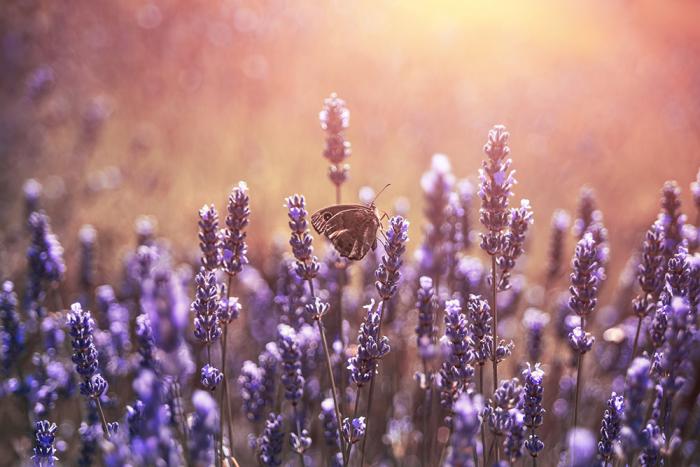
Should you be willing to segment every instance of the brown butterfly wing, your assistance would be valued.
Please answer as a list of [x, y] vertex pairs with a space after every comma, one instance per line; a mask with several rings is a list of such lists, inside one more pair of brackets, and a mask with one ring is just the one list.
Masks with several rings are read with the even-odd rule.
[[365, 206], [358, 206], [340, 212], [331, 218], [325, 225], [325, 232], [327, 236], [341, 256], [345, 257], [351, 260], [360, 260], [366, 255], [368, 251], [376, 245], [376, 234], [379, 224], [379, 220], [373, 210]]
[[328, 227], [328, 223], [333, 217], [341, 212], [365, 207], [358, 205], [335, 205], [326, 208], [320, 209], [311, 216], [311, 223], [315, 230], [320, 234], [325, 234]]

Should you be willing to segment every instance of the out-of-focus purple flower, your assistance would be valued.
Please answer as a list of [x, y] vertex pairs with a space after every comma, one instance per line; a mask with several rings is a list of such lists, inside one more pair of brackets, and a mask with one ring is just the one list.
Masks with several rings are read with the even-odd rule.
[[396, 292], [401, 276], [400, 268], [403, 263], [402, 256], [406, 249], [406, 243], [408, 240], [408, 232], [409, 222], [400, 216], [395, 216], [390, 219], [389, 228], [386, 234], [387, 240], [385, 247], [385, 255], [382, 256], [381, 262], [375, 273], [376, 280], [375, 285], [380, 296], [385, 301], [390, 299]]
[[196, 286], [196, 297], [191, 306], [191, 310], [195, 313], [194, 323], [195, 327], [194, 333], [195, 337], [207, 345], [209, 345], [221, 336], [221, 327], [218, 318], [219, 305], [217, 284], [214, 273], [202, 267], [195, 278]]
[[675, 181], [667, 181], [662, 188], [661, 209], [658, 219], [664, 230], [664, 253], [667, 259], [675, 254], [678, 246], [682, 241], [682, 230], [687, 217], [680, 212], [681, 203], [680, 198], [681, 189]]
[[305, 309], [308, 314], [315, 320], [319, 320], [325, 315], [326, 315], [330, 308], [330, 304], [324, 302], [316, 296], [314, 302], [306, 304]]
[[56, 451], [54, 444], [55, 444], [57, 425], [47, 420], [40, 420], [35, 423], [35, 441], [33, 451], [32, 459], [35, 467], [52, 467], [58, 459], [55, 455]]
[[668, 325], [668, 312], [671, 305], [666, 305], [661, 302], [659, 302], [656, 307], [651, 327], [649, 329], [649, 333], [653, 347], [656, 349], [660, 348], [665, 342], [666, 338], [666, 333]]
[[434, 355], [434, 348], [436, 340], [436, 334], [435, 317], [437, 309], [437, 303], [434, 297], [433, 281], [430, 277], [424, 276], [419, 277], [419, 286], [416, 293], [417, 295], [416, 307], [418, 311], [418, 324], [415, 330], [417, 338], [417, 346], [420, 357], [424, 360], [430, 360]]
[[262, 409], [266, 403], [263, 395], [264, 387], [263, 382], [264, 370], [252, 361], [246, 360], [242, 366], [240, 375], [238, 381], [241, 388], [241, 397], [243, 401], [243, 410], [248, 420], [253, 421], [258, 421], [262, 414]]
[[466, 301], [469, 296], [473, 294], [481, 294], [484, 283], [484, 275], [485, 271], [484, 266], [481, 261], [477, 258], [469, 256], [463, 256], [457, 265], [455, 273], [457, 283], [457, 287], [463, 300]]
[[512, 423], [512, 419], [510, 415], [510, 410], [522, 405], [523, 388], [516, 377], [509, 380], [502, 380], [494, 393], [493, 398], [489, 399], [483, 411], [483, 417], [487, 420], [489, 428], [494, 435], [499, 436], [505, 435], [508, 431]]
[[543, 403], [543, 384], [544, 372], [537, 362], [533, 368], [528, 362], [526, 369], [522, 373], [524, 381], [524, 390], [522, 403], [523, 421], [524, 426], [530, 429], [531, 433], [525, 442], [525, 446], [532, 457], [536, 457], [540, 451], [544, 448], [544, 444], [533, 431], [542, 424], [544, 412]]
[[549, 314], [535, 308], [528, 308], [523, 315], [523, 324], [527, 332], [527, 353], [529, 361], [537, 362], [541, 360], [542, 348], [542, 340], [544, 329], [550, 320]]
[[282, 363], [282, 381], [285, 391], [285, 396], [293, 405], [297, 405], [303, 394], [304, 379], [301, 368], [301, 353], [296, 332], [289, 326], [284, 324], [280, 324], [277, 329], [277, 341]]
[[84, 225], [79, 232], [80, 252], [81, 250], [80, 261], [80, 274], [79, 281], [83, 291], [88, 292], [92, 290], [95, 284], [96, 254], [95, 250], [97, 238], [97, 231], [90, 225]]
[[238, 319], [239, 316], [242, 309], [242, 305], [237, 297], [230, 297], [226, 298], [226, 286], [221, 284], [219, 295], [220, 298], [218, 312], [217, 312], [219, 321], [222, 326], [229, 324], [234, 320]]
[[588, 467], [598, 465], [596, 461], [596, 440], [593, 434], [590, 430], [584, 428], [574, 427], [568, 433], [566, 439], [567, 449], [560, 460], [559, 467]]
[[592, 333], [585, 332], [580, 326], [576, 326], [569, 334], [569, 344], [572, 350], [576, 353], [582, 355], [590, 351], [595, 341], [595, 337], [590, 334]]
[[509, 218], [509, 230], [503, 237], [503, 243], [501, 247], [500, 255], [497, 260], [501, 273], [500, 279], [498, 285], [500, 290], [507, 290], [510, 286], [510, 275], [515, 265], [516, 260], [521, 256], [524, 251], [525, 236], [527, 232], [529, 225], [533, 223], [533, 215], [529, 200], [523, 199], [519, 208], [511, 208]]
[[570, 216], [565, 210], [557, 210], [552, 214], [551, 225], [551, 234], [548, 251], [547, 280], [549, 285], [558, 278], [562, 268], [562, 262], [564, 245], [566, 232], [570, 224]]
[[149, 317], [146, 314], [142, 314], [136, 317], [136, 334], [138, 346], [138, 351], [141, 357], [140, 366], [154, 370], [156, 369], [156, 361], [154, 357], [155, 344]]
[[[482, 366], [491, 359], [492, 349], [492, 341], [491, 330], [492, 318], [488, 302], [478, 295], [471, 295], [467, 298], [467, 320], [473, 349], [472, 350], [474, 362]], [[509, 347], [504, 345], [498, 345], [503, 348], [500, 352], [497, 348], [497, 354], [509, 354]]]
[[214, 391], [223, 380], [224, 376], [222, 372], [218, 369], [209, 364], [205, 364], [201, 369], [200, 377], [200, 381], [203, 386], [210, 391]]
[[571, 279], [569, 307], [581, 317], [586, 318], [594, 309], [597, 303], [597, 298], [599, 278], [597, 272], [598, 268], [598, 264], [595, 245], [592, 235], [588, 232], [577, 244], [573, 261], [573, 271], [571, 275]]
[[620, 435], [624, 450], [629, 454], [633, 453], [639, 445], [639, 439], [643, 425], [645, 415], [644, 408], [647, 392], [651, 387], [652, 383], [650, 377], [651, 361], [645, 357], [637, 357], [632, 362], [628, 368], [625, 383], [625, 390], [624, 425]]
[[39, 211], [41, 205], [39, 205], [43, 189], [42, 184], [35, 179], [31, 178], [26, 180], [23, 185], [24, 202], [25, 214], [27, 222], [33, 212]]
[[210, 393], [200, 390], [195, 390], [193, 396], [192, 401], [194, 408], [190, 429], [190, 458], [195, 465], [204, 465], [209, 466], [214, 464], [215, 439], [218, 433], [219, 423], [219, 409], [217, 404]]
[[643, 292], [633, 301], [633, 309], [636, 315], [641, 318], [645, 318], [653, 309], [658, 299], [664, 284], [664, 264], [665, 260], [664, 251], [664, 232], [663, 227], [659, 221], [655, 221], [646, 234], [643, 246], [643, 250], [641, 260], [638, 267], [638, 282]]
[[487, 156], [486, 160], [482, 162], [482, 167], [479, 172], [480, 176], [479, 196], [483, 202], [480, 211], [480, 220], [488, 232], [481, 234], [481, 248], [492, 256], [499, 255], [502, 250], [505, 232], [508, 226], [510, 213], [508, 209], [509, 198], [512, 194], [512, 186], [516, 183], [514, 172], [510, 170], [512, 161], [509, 157], [511, 149], [507, 146], [509, 135], [504, 126], [496, 125], [489, 131], [488, 140], [484, 147], [484, 151]]
[[79, 303], [74, 303], [67, 317], [67, 323], [70, 329], [70, 334], [72, 341], [73, 354], [72, 360], [76, 366], [76, 370], [84, 380], [80, 385], [81, 394], [87, 397], [93, 398], [98, 398], [106, 392], [108, 386], [106, 381], [99, 372], [98, 367], [98, 356], [93, 337], [94, 327], [94, 323], [90, 312], [82, 309]]
[[440, 400], [442, 405], [446, 410], [451, 411], [453, 405], [460, 395], [464, 391], [474, 375], [474, 369], [471, 365], [473, 358], [468, 337], [467, 321], [460, 304], [459, 300], [448, 300], [445, 304], [445, 334], [441, 341], [445, 347], [446, 356], [441, 366], [439, 374]]
[[349, 166], [343, 162], [351, 155], [351, 144], [346, 140], [344, 132], [348, 128], [349, 124], [350, 113], [344, 100], [338, 97], [336, 93], [332, 93], [329, 97], [324, 100], [323, 108], [319, 114], [319, 118], [321, 127], [326, 133], [326, 145], [324, 149], [323, 155], [331, 164], [328, 175], [333, 184], [338, 187], [344, 183], [347, 179], [349, 170]]
[[483, 404], [481, 395], [462, 393], [453, 406], [452, 429], [452, 435], [450, 438], [450, 450], [446, 465], [450, 467], [460, 467], [473, 466], [473, 454], [479, 451], [478, 442], [477, 441], [482, 422], [481, 415], [483, 408]]
[[321, 411], [319, 415], [319, 419], [322, 424], [325, 443], [329, 448], [336, 449], [340, 448], [340, 443], [338, 435], [338, 425], [336, 417], [333, 399], [329, 397], [324, 399], [321, 403]]
[[596, 208], [595, 193], [592, 188], [585, 186], [581, 188], [579, 195], [577, 211], [578, 211], [577, 216], [572, 227], [572, 232], [577, 239], [577, 240], [581, 240], [585, 234], [589, 231], [589, 227], [594, 221], [594, 215], [597, 209]]
[[624, 397], [613, 392], [607, 403], [607, 408], [604, 413], [600, 431], [600, 440], [598, 443], [598, 452], [602, 461], [607, 464], [612, 460], [614, 453], [614, 444], [618, 441], [620, 434], [622, 421], [625, 408]]
[[2, 362], [2, 366], [5, 376], [9, 376], [12, 366], [19, 362], [19, 357], [22, 353], [25, 347], [25, 333], [24, 326], [20, 321], [17, 311], [18, 300], [14, 288], [14, 284], [10, 281], [4, 281], [0, 293], [0, 321], [2, 325], [0, 332], [0, 355]]
[[420, 273], [434, 277], [440, 276], [445, 270], [445, 247], [447, 219], [447, 209], [450, 195], [454, 185], [454, 176], [451, 172], [450, 162], [445, 154], [436, 154], [432, 157], [430, 170], [424, 173], [420, 181], [425, 200], [425, 207], [424, 212], [428, 222], [425, 228], [425, 238], [417, 253], [420, 257]]
[[699, 169], [696, 176], [696, 180], [691, 183], [690, 188], [696, 209], [700, 212], [700, 171]]
[[29, 222], [31, 238], [27, 252], [28, 268], [28, 274], [26, 296], [27, 307], [39, 317], [43, 317], [45, 313], [43, 306], [44, 295], [43, 284], [59, 282], [63, 279], [66, 267], [63, 258], [63, 249], [56, 236], [52, 233], [48, 217], [40, 212], [33, 212], [29, 218]]
[[348, 418], [344, 418], [342, 429], [344, 438], [348, 440], [349, 443], [354, 444], [356, 443], [365, 436], [366, 424], [365, 417], [359, 417], [351, 420]]
[[220, 233], [220, 247], [222, 258], [222, 268], [228, 275], [235, 275], [241, 272], [243, 266], [249, 263], [247, 252], [246, 234], [245, 230], [249, 222], [250, 211], [249, 204], [248, 188], [245, 182], [241, 181], [232, 191], [228, 199], [227, 209], [226, 226]]
[[301, 455], [311, 446], [312, 442], [309, 432], [305, 429], [303, 429], [300, 434], [294, 432], [290, 433], [290, 445], [295, 452]]
[[642, 431], [641, 436], [643, 448], [642, 454], [639, 459], [642, 466], [663, 466], [663, 460], [661, 450], [666, 445], [666, 438], [660, 427], [657, 424], [653, 419], [648, 422], [646, 426]]
[[691, 266], [689, 261], [689, 257], [687, 249], [683, 244], [678, 244], [676, 251], [670, 258], [667, 263], [665, 278], [665, 285], [660, 295], [662, 302], [666, 304], [670, 304], [673, 298], [686, 296], [688, 292], [688, 287], [690, 280]]
[[270, 467], [275, 467], [280, 466], [282, 462], [281, 457], [283, 446], [284, 433], [282, 427], [282, 416], [274, 413], [270, 413], [266, 422], [263, 434], [257, 441], [258, 447], [258, 460], [263, 466]]
[[285, 205], [288, 209], [289, 225], [291, 232], [290, 244], [296, 261], [296, 271], [298, 276], [306, 280], [311, 280], [318, 274], [320, 266], [317, 258], [313, 254], [313, 248], [312, 244], [313, 238], [308, 231], [307, 214], [304, 196], [296, 194], [287, 198]]
[[474, 188], [471, 182], [466, 179], [458, 181], [457, 187], [457, 191], [459, 199], [460, 211], [459, 213], [458, 224], [460, 231], [459, 239], [461, 244], [461, 250], [464, 251], [470, 247], [472, 242], [472, 225], [471, 220], [472, 204], [472, 200], [474, 193]]
[[219, 218], [218, 213], [214, 205], [209, 205], [205, 204], [199, 211], [199, 223], [198, 221], [199, 231], [198, 233], [200, 250], [202, 254], [201, 261], [201, 265], [208, 270], [217, 270], [221, 263], [221, 253], [219, 247], [218, 231], [219, 227]]
[[521, 458], [523, 454], [523, 448], [526, 436], [526, 428], [524, 424], [524, 414], [517, 407], [509, 410], [510, 425], [507, 431], [503, 446], [505, 456], [511, 463], [515, 463], [517, 459]]
[[390, 350], [388, 337], [379, 335], [383, 301], [376, 305], [374, 299], [372, 302], [364, 307], [367, 311], [367, 315], [359, 330], [357, 339], [358, 343], [357, 354], [349, 359], [347, 368], [350, 372], [352, 380], [359, 388], [370, 381], [375, 373], [379, 360], [385, 356]]

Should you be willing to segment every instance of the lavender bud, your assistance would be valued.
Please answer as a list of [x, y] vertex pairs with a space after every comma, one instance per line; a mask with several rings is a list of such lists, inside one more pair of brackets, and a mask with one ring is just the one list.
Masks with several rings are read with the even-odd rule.
[[219, 227], [219, 218], [218, 213], [214, 205], [209, 205], [205, 204], [199, 211], [199, 231], [198, 235], [199, 239], [199, 244], [202, 255], [201, 260], [201, 265], [208, 270], [215, 270], [220, 266], [221, 258], [219, 247], [218, 231]]
[[542, 340], [544, 329], [549, 322], [550, 319], [549, 314], [543, 312], [535, 308], [528, 308], [525, 312], [523, 318], [523, 324], [527, 332], [527, 353], [529, 361], [540, 361], [542, 352]]
[[328, 447], [337, 449], [340, 445], [338, 434], [338, 426], [336, 418], [333, 399], [331, 398], [326, 398], [321, 403], [321, 411], [319, 418], [322, 423], [325, 442]]
[[215, 276], [213, 272], [201, 267], [199, 273], [195, 276], [196, 288], [196, 296], [190, 307], [191, 311], [195, 314], [194, 323], [195, 327], [194, 332], [195, 337], [204, 343], [208, 345], [215, 341], [221, 334], [221, 328], [218, 317], [219, 306], [218, 291]]
[[98, 368], [98, 354], [94, 342], [93, 331], [94, 333], [94, 322], [89, 311], [83, 309], [79, 303], [73, 303], [67, 317], [67, 324], [70, 329], [71, 342], [73, 350], [72, 360], [76, 367], [76, 371], [82, 376], [83, 381], [80, 385], [80, 393], [91, 398], [98, 398], [107, 391], [107, 383], [100, 374]]
[[96, 230], [90, 225], [85, 225], [79, 230], [80, 251], [81, 249], [80, 262], [80, 279], [79, 281], [83, 291], [89, 291], [93, 289], [95, 282], [96, 256], [95, 249], [97, 237]]
[[218, 433], [219, 419], [218, 417], [219, 409], [216, 402], [209, 393], [201, 390], [195, 390], [192, 399], [194, 411], [189, 432], [191, 433], [190, 446], [190, 457], [195, 465], [205, 465], [209, 466], [214, 464], [215, 439]]
[[503, 443], [504, 453], [507, 459], [512, 463], [522, 457], [526, 434], [526, 429], [524, 423], [524, 415], [517, 407], [509, 410], [510, 424]]
[[386, 355], [390, 350], [389, 341], [387, 337], [379, 335], [380, 329], [380, 324], [383, 302], [375, 307], [375, 302], [373, 299], [370, 304], [364, 307], [367, 311], [367, 316], [360, 327], [357, 339], [358, 343], [356, 355], [348, 359], [347, 369], [350, 371], [352, 380], [359, 388], [370, 381], [377, 369], [378, 361]]
[[681, 190], [675, 181], [667, 181], [664, 185], [662, 190], [661, 209], [658, 219], [664, 230], [664, 253], [667, 259], [675, 253], [678, 246], [682, 241], [682, 230], [687, 218], [680, 211], [681, 204], [680, 197]]
[[329, 304], [321, 301], [318, 297], [316, 297], [314, 303], [306, 304], [305, 308], [306, 312], [310, 314], [314, 320], [319, 320], [326, 315], [330, 308]]
[[296, 258], [296, 271], [298, 276], [305, 280], [311, 280], [317, 275], [320, 268], [318, 260], [313, 254], [313, 248], [312, 244], [313, 238], [308, 231], [307, 214], [304, 196], [296, 194], [287, 198], [285, 205], [288, 209], [289, 225], [291, 232], [290, 244], [295, 258]]
[[453, 408], [453, 432], [450, 438], [450, 450], [446, 465], [450, 467], [473, 466], [473, 453], [478, 451], [478, 438], [481, 425], [481, 414], [483, 410], [483, 403], [480, 395], [471, 395], [464, 392], [456, 401]]
[[209, 364], [207, 364], [202, 367], [200, 375], [200, 379], [202, 386], [203, 386], [210, 391], [214, 391], [223, 380], [224, 375], [220, 370], [214, 367]]
[[278, 335], [277, 343], [280, 352], [282, 363], [282, 381], [285, 391], [285, 396], [287, 400], [291, 401], [293, 405], [297, 405], [303, 394], [304, 379], [301, 369], [301, 352], [298, 341], [297, 334], [290, 326], [284, 324], [280, 324], [277, 329]]
[[387, 233], [387, 242], [385, 246], [385, 254], [382, 258], [381, 263], [375, 273], [376, 282], [375, 285], [380, 296], [385, 301], [390, 299], [396, 292], [401, 277], [400, 268], [402, 264], [402, 256], [406, 249], [405, 245], [408, 240], [408, 233], [409, 222], [404, 219], [400, 216], [395, 216], [390, 219], [390, 227]]
[[273, 467], [280, 466], [282, 462], [281, 457], [283, 446], [284, 433], [282, 430], [282, 416], [274, 413], [270, 413], [266, 422], [263, 434], [257, 443], [259, 447], [258, 458], [259, 462], [264, 466]]
[[309, 432], [305, 429], [303, 429], [300, 434], [292, 432], [290, 435], [290, 445], [295, 452], [299, 454], [302, 454], [311, 446], [312, 442]]
[[565, 210], [556, 210], [552, 216], [551, 225], [551, 234], [548, 253], [547, 280], [550, 283], [557, 279], [561, 271], [564, 245], [566, 232], [570, 224], [570, 216]]
[[647, 231], [643, 245], [642, 257], [638, 269], [638, 282], [643, 292], [633, 301], [633, 310], [638, 317], [644, 318], [652, 311], [659, 297], [663, 286], [664, 268], [665, 259], [664, 254], [664, 232], [662, 224], [657, 220]]
[[55, 455], [56, 451], [54, 446], [57, 428], [57, 425], [46, 420], [40, 420], [35, 423], [35, 442], [32, 459], [35, 467], [52, 467], [58, 459]]
[[322, 155], [332, 164], [329, 168], [329, 177], [336, 186], [340, 186], [346, 181], [349, 168], [344, 162], [351, 154], [351, 144], [345, 138], [344, 131], [348, 128], [349, 124], [350, 113], [344, 100], [340, 99], [334, 92], [329, 97], [325, 99], [323, 109], [320, 111], [319, 116], [321, 127], [326, 133], [326, 146]]
[[583, 318], [587, 317], [594, 309], [597, 303], [597, 298], [599, 277], [597, 273], [598, 267], [595, 244], [591, 234], [587, 232], [577, 244], [573, 261], [573, 271], [571, 275], [571, 280], [569, 306], [576, 313]]
[[247, 360], [242, 364], [241, 373], [238, 379], [239, 384], [241, 388], [241, 397], [243, 401], [243, 409], [247, 419], [250, 421], [257, 421], [260, 419], [262, 410], [265, 404], [265, 400], [263, 395], [264, 389], [263, 380], [264, 370], [259, 367], [252, 361]]
[[651, 387], [652, 383], [650, 379], [650, 375], [651, 363], [648, 358], [642, 357], [637, 357], [632, 362], [628, 368], [625, 383], [625, 388], [624, 425], [621, 433], [621, 437], [624, 449], [629, 454], [635, 451], [638, 446], [638, 441], [643, 425], [645, 415], [644, 410], [644, 403], [646, 398], [647, 392]]
[[437, 303], [434, 298], [433, 280], [426, 276], [421, 276], [419, 280], [419, 287], [417, 291], [417, 296], [416, 307], [418, 311], [418, 324], [415, 330], [417, 338], [417, 345], [420, 357], [425, 360], [431, 359], [433, 357], [436, 338], [435, 316], [437, 307]]
[[449, 411], [455, 402], [466, 388], [474, 374], [474, 369], [470, 364], [473, 359], [469, 344], [466, 318], [462, 311], [459, 300], [448, 300], [445, 304], [445, 334], [442, 340], [445, 346], [447, 354], [439, 373], [440, 399], [442, 406]]
[[503, 237], [503, 243], [501, 246], [501, 255], [497, 260], [498, 265], [501, 270], [501, 274], [498, 286], [500, 290], [506, 290], [510, 288], [510, 274], [515, 265], [517, 258], [521, 256], [524, 251], [525, 236], [528, 229], [529, 225], [533, 223], [533, 215], [529, 200], [525, 199], [521, 201], [520, 208], [510, 210], [509, 220], [510, 219], [508, 232]]
[[425, 240], [416, 254], [420, 257], [420, 269], [422, 273], [434, 276], [439, 276], [445, 271], [445, 242], [447, 233], [445, 228], [448, 224], [448, 208], [450, 196], [454, 185], [454, 177], [451, 171], [449, 159], [443, 154], [436, 154], [432, 157], [430, 170], [423, 174], [420, 182], [423, 190], [426, 206], [424, 212], [428, 222], [425, 228]]
[[219, 248], [221, 252], [221, 262], [222, 268], [228, 275], [235, 275], [241, 272], [243, 266], [249, 263], [247, 252], [246, 234], [245, 230], [249, 222], [250, 211], [249, 204], [248, 188], [245, 182], [241, 181], [232, 191], [228, 199], [227, 209], [226, 226], [220, 233], [219, 244]]
[[224, 326], [239, 318], [242, 309], [242, 306], [237, 297], [230, 297], [226, 298], [226, 286], [222, 284], [219, 293], [220, 298], [217, 315], [220, 323]]
[[[525, 426], [532, 430], [542, 425], [544, 415], [545, 411], [542, 405], [543, 397], [543, 385], [544, 371], [540, 368], [540, 364], [536, 363], [532, 369], [528, 363], [526, 368], [522, 373], [523, 378], [525, 383], [522, 404], [522, 409], [524, 417], [523, 422]], [[526, 446], [532, 457], [536, 457], [538, 453], [544, 446], [536, 435], [532, 434], [528, 439]]]
[[598, 443], [598, 452], [604, 463], [608, 463], [612, 461], [614, 450], [613, 444], [619, 439], [621, 429], [621, 425], [625, 408], [624, 397], [613, 392], [607, 402], [607, 406], [602, 421], [600, 432], [600, 440]]
[[483, 416], [487, 420], [489, 428], [495, 436], [502, 436], [507, 433], [512, 423], [510, 410], [521, 405], [523, 392], [523, 388], [519, 383], [517, 377], [510, 380], [502, 380], [494, 393], [493, 398], [488, 401], [483, 411]]
[[643, 466], [663, 466], [663, 460], [661, 450], [666, 444], [666, 438], [660, 427], [657, 425], [656, 421], [651, 419], [642, 431], [641, 437], [642, 439], [643, 451], [640, 457], [640, 464]]
[[580, 326], [576, 326], [569, 334], [569, 344], [572, 349], [575, 353], [583, 355], [584, 354], [591, 350], [592, 346], [596, 339], [589, 333], [584, 331]]
[[344, 438], [348, 440], [352, 444], [356, 443], [365, 436], [366, 426], [365, 417], [353, 418], [352, 421], [348, 418], [344, 418], [342, 429]]
[[478, 295], [469, 295], [467, 302], [467, 314], [469, 330], [472, 343], [474, 361], [482, 366], [491, 359], [492, 349], [492, 339], [491, 332], [492, 318], [488, 302]]
[[153, 353], [154, 353], [155, 343], [150, 322], [148, 315], [142, 314], [136, 317], [136, 334], [138, 345], [138, 351], [141, 357], [141, 366], [145, 368], [155, 369], [156, 362]]
[[40, 212], [33, 212], [29, 217], [29, 224], [31, 237], [29, 246], [27, 250], [28, 274], [26, 292], [26, 299], [27, 307], [34, 312], [36, 316], [43, 317], [45, 313], [43, 306], [44, 295], [43, 284], [59, 282], [63, 279], [66, 268], [63, 258], [63, 249], [56, 236], [52, 233], [48, 217]]

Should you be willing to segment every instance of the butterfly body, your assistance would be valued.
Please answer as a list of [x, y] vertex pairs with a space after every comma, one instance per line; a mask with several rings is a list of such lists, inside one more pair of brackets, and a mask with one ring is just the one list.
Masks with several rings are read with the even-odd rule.
[[341, 256], [353, 260], [361, 260], [370, 249], [376, 249], [377, 243], [376, 233], [380, 225], [380, 220], [374, 203], [367, 205], [336, 205], [321, 209], [311, 216], [311, 223], [315, 230], [329, 239]]

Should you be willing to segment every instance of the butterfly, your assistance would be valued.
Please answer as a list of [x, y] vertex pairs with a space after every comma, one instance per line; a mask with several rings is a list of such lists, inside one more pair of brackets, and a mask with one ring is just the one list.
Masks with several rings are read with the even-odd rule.
[[311, 216], [311, 224], [318, 233], [327, 237], [341, 256], [353, 260], [362, 260], [370, 249], [375, 250], [377, 246], [377, 231], [382, 223], [373, 200], [369, 205], [354, 204], [350, 205], [334, 205], [319, 210]]

